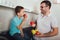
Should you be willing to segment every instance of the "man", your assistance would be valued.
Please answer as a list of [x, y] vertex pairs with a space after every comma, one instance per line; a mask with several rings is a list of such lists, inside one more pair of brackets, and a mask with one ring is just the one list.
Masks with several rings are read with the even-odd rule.
[[24, 8], [21, 6], [16, 6], [15, 10], [16, 16], [11, 20], [10, 27], [10, 32], [9, 32], [11, 36], [17, 40], [25, 40], [24, 37], [23, 29], [22, 28], [27, 18], [27, 16], [23, 16], [24, 14]]
[[36, 39], [37, 40], [47, 40], [46, 36], [47, 37], [51, 37], [54, 36], [58, 34], [58, 30], [57, 21], [54, 15], [52, 15], [52, 13], [50, 11], [51, 6], [51, 2], [49, 1], [42, 1], [41, 4], [40, 9], [41, 7], [40, 11], [41, 9], [41, 15], [38, 16], [37, 23], [37, 30], [42, 34], [38, 35], [35, 35]]

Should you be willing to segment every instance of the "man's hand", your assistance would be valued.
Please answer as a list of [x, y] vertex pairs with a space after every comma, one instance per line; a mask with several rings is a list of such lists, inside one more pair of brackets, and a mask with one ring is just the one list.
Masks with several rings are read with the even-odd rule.
[[39, 38], [44, 37], [46, 36], [43, 34], [39, 34], [41, 35], [34, 35]]

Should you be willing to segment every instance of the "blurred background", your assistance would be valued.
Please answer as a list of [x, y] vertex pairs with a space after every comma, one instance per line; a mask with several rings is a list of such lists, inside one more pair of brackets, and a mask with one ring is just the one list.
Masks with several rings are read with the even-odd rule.
[[[34, 20], [36, 20], [38, 15], [40, 12], [40, 5], [41, 1], [44, 1], [42, 0], [0, 0], [0, 33], [4, 31], [5, 31], [9, 30], [9, 26], [10, 20], [14, 17], [15, 13], [14, 14], [14, 9], [17, 5], [22, 6], [25, 8], [25, 11], [28, 16], [27, 20], [24, 26], [23, 27], [23, 28], [28, 27], [29, 27], [29, 22], [32, 20], [36, 21]], [[52, 5], [51, 10], [51, 12], [55, 14], [58, 21], [59, 33], [58, 35], [54, 37], [51, 37], [48, 39], [53, 40], [60, 40], [60, 1], [58, 0], [59, 1], [55, 0], [48, 0], [51, 1]]]

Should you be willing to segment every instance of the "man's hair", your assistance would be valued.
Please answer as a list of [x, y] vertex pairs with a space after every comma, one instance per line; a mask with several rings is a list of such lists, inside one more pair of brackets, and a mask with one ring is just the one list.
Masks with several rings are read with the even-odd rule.
[[16, 6], [15, 8], [15, 12], [17, 16], [17, 13], [21, 11], [21, 9], [24, 9], [24, 7], [20, 6]]
[[50, 10], [51, 6], [51, 2], [47, 0], [43, 1], [42, 0], [41, 4], [44, 3], [45, 3], [47, 7], [48, 5]]

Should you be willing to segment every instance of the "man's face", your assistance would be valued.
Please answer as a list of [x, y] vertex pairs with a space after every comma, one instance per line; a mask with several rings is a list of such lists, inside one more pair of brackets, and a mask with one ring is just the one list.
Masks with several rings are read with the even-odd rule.
[[47, 7], [45, 3], [42, 3], [40, 7], [41, 12], [42, 14], [46, 13], [47, 9]]
[[19, 16], [23, 16], [25, 12], [24, 13], [24, 9], [20, 9], [22, 10], [18, 13]]

